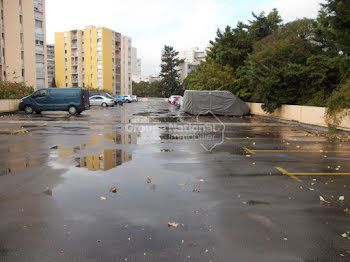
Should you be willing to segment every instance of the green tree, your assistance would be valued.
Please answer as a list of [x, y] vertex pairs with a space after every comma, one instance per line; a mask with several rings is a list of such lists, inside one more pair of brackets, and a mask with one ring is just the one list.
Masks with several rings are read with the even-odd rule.
[[258, 16], [252, 13], [254, 19], [248, 25], [238, 21], [236, 28], [226, 27], [224, 32], [218, 29], [215, 41], [210, 42], [212, 46], [208, 52], [207, 57], [214, 60], [218, 63], [224, 66], [231, 65], [235, 70], [240, 66], [244, 65], [244, 62], [248, 55], [248, 54], [252, 52], [254, 42], [267, 36], [277, 30], [282, 21], [277, 10], [275, 9], [266, 16], [264, 12], [260, 13]]
[[55, 78], [54, 76], [51, 82], [51, 87], [53, 88], [57, 87], [56, 84]]
[[263, 109], [268, 112], [272, 112], [283, 104], [299, 104], [304, 103], [310, 87], [308, 80], [309, 70], [308, 72], [307, 61], [309, 57], [320, 52], [320, 48], [311, 42], [312, 30], [312, 21], [307, 19], [303, 19], [288, 24], [273, 34], [255, 43], [254, 47], [254, 51], [249, 57], [246, 63], [247, 74], [251, 87], [256, 89], [254, 96], [255, 100], [264, 102]]
[[142, 81], [139, 83], [137, 83], [133, 82], [133, 94], [134, 94], [141, 97], [162, 97], [162, 95], [160, 87], [160, 81], [155, 81], [151, 83]]
[[171, 46], [165, 45], [162, 51], [161, 62], [161, 69], [160, 76], [162, 79], [160, 83], [161, 93], [162, 97], [169, 97], [170, 95], [177, 94], [181, 95], [184, 91], [180, 83], [179, 76], [179, 67], [183, 60], [179, 59], [178, 56], [179, 52], [178, 52]]
[[332, 27], [335, 38], [336, 43], [339, 48], [348, 55], [350, 55], [350, 0], [327, 0], [327, 4], [323, 5], [328, 14], [328, 19], [329, 17], [331, 27]]

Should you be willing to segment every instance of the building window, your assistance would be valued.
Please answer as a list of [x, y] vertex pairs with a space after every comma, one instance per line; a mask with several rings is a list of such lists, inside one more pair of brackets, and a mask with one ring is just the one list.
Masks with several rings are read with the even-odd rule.
[[22, 25], [23, 23], [23, 18], [21, 14], [19, 17], [20, 24]]
[[35, 20], [35, 27], [38, 28], [42, 28], [42, 21], [38, 20]]

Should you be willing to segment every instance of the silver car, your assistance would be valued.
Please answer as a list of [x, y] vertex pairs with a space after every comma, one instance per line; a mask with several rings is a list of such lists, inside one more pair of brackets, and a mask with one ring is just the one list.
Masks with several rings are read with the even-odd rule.
[[101, 106], [105, 107], [110, 106], [114, 106], [114, 100], [101, 95], [96, 95], [89, 98], [90, 105], [94, 106]]
[[134, 102], [138, 102], [138, 99], [136, 95], [133, 95], [132, 98]]

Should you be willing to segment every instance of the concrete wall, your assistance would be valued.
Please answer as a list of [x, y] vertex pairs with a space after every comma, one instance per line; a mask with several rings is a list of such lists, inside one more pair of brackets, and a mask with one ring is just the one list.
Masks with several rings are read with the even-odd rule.
[[19, 108], [20, 99], [1, 99], [0, 102], [0, 113], [9, 112], [17, 111], [19, 110], [18, 106]]
[[[249, 107], [252, 114], [271, 117], [286, 120], [298, 121], [298, 122], [302, 123], [327, 127], [327, 124], [325, 120], [325, 116], [326, 108], [322, 107], [307, 106], [291, 105], [284, 105], [271, 114], [266, 113], [261, 107], [263, 103], [246, 103]], [[350, 131], [350, 116], [347, 116], [343, 121], [339, 127], [341, 129], [345, 130]]]

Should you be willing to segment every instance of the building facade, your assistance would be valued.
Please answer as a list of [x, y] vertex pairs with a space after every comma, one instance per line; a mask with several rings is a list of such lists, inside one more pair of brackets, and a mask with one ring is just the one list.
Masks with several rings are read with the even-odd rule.
[[121, 39], [121, 94], [132, 94], [132, 74], [131, 61], [132, 53], [131, 55], [132, 47], [132, 41], [130, 37], [124, 36], [122, 34]]
[[181, 84], [191, 71], [196, 69], [199, 65], [201, 61], [204, 61], [206, 56], [206, 52], [201, 50], [197, 47], [188, 50], [184, 50], [179, 52], [179, 58], [184, 60], [179, 69], [180, 69], [179, 76], [180, 74], [180, 78]]
[[52, 87], [52, 82], [55, 77], [55, 60], [54, 45], [47, 45], [47, 69], [48, 83], [48, 87]]
[[45, 0], [0, 0], [1, 16], [0, 26], [1, 30], [0, 55], [0, 81], [9, 81], [24, 82], [27, 86], [32, 86], [36, 89], [47, 87], [46, 52], [46, 31], [45, 8]]
[[55, 69], [56, 83], [57, 87], [81, 87], [98, 90], [105, 90], [113, 94], [119, 94], [123, 93], [121, 89], [122, 77], [121, 67], [122, 63], [122, 38], [121, 34], [112, 30], [102, 27], [95, 27], [91, 26], [81, 30], [75, 30], [59, 33], [55, 33]]

